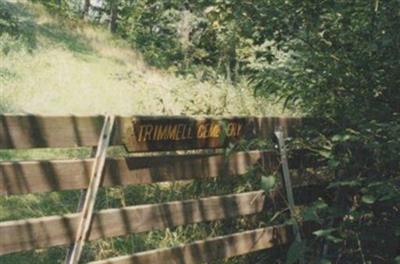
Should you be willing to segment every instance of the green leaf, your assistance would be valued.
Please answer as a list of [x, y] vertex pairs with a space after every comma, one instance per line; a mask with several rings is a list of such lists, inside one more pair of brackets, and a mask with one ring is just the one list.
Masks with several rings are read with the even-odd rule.
[[318, 151], [318, 153], [319, 154], [323, 157], [326, 158], [330, 158], [331, 156], [331, 152], [327, 150], [322, 150]]
[[316, 208], [314, 207], [309, 207], [311, 208], [306, 208], [302, 213], [302, 217], [304, 221], [311, 221], [320, 222], [320, 219], [316, 211]]
[[393, 193], [389, 193], [389, 194], [383, 196], [379, 198], [379, 201], [384, 201], [395, 200], [399, 197], [397, 195]]
[[328, 235], [326, 238], [327, 240], [332, 242], [336, 244], [342, 242], [343, 240], [343, 239], [336, 237], [332, 235]]
[[337, 142], [342, 142], [347, 141], [351, 139], [351, 135], [345, 134], [336, 134], [338, 135], [334, 135], [332, 138], [332, 141]]
[[331, 228], [327, 229], [321, 229], [314, 232], [312, 233], [318, 237], [323, 237], [330, 241], [334, 243], [339, 243], [343, 241], [344, 240], [340, 238], [333, 235], [331, 234], [338, 229], [335, 228]]
[[318, 200], [313, 203], [313, 207], [317, 208], [318, 209], [324, 209], [328, 207], [327, 203], [320, 199]]
[[288, 251], [286, 261], [285, 263], [287, 264], [291, 264], [295, 263], [301, 259], [303, 258], [306, 246], [305, 241], [301, 241], [295, 240], [291, 245]]
[[341, 163], [337, 160], [333, 159], [329, 159], [328, 162], [328, 166], [331, 168], [337, 168], [340, 164]]
[[329, 184], [327, 188], [342, 187], [346, 186], [347, 187], [356, 187], [360, 185], [360, 182], [356, 180], [352, 180], [348, 181], [340, 181], [334, 182]]
[[275, 186], [276, 182], [276, 180], [274, 176], [262, 176], [261, 179], [261, 187], [265, 192], [269, 192]]
[[331, 228], [327, 229], [321, 229], [313, 232], [314, 235], [318, 237], [325, 237], [329, 235], [333, 232], [337, 230], [336, 228]]
[[395, 263], [396, 264], [400, 264], [400, 256], [398, 256], [394, 259]]
[[368, 195], [363, 195], [361, 199], [362, 202], [367, 204], [371, 204], [375, 203], [376, 199], [377, 198], [370, 194], [366, 194]]
[[205, 8], [204, 12], [207, 14], [211, 12], [213, 12], [217, 10], [215, 6], [207, 6], [209, 7]]

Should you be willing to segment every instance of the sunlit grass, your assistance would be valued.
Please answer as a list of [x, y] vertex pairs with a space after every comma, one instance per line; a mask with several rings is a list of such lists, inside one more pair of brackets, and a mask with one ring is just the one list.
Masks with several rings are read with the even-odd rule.
[[[105, 29], [80, 21], [71, 21], [58, 17], [50, 16], [42, 6], [24, 1], [14, 1], [10, 3], [18, 10], [22, 10], [19, 15], [25, 29], [19, 39], [1, 37], [0, 41], [7, 42], [11, 47], [7, 54], [0, 53], [0, 82], [1, 102], [7, 102], [7, 107], [0, 108], [1, 112], [19, 112], [49, 114], [94, 114], [111, 113], [124, 115], [141, 114], [151, 114], [224, 115], [282, 115], [281, 104], [275, 104], [269, 99], [255, 97], [244, 80], [235, 87], [222, 80], [203, 82], [193, 77], [181, 77], [147, 66], [139, 54], [130, 48], [129, 44], [111, 34]], [[30, 42], [23, 38], [27, 31], [30, 35]], [[18, 47], [13, 47], [10, 43], [14, 41]]]
[[[0, 35], [0, 75], [0, 113], [21, 113], [58, 114], [94, 114], [111, 113], [125, 115], [143, 114], [192, 115], [282, 115], [281, 106], [270, 99], [256, 98], [244, 80], [234, 87], [222, 79], [211, 81], [201, 81], [194, 77], [178, 77], [171, 73], [150, 67], [143, 60], [140, 54], [131, 49], [128, 43], [112, 35], [105, 29], [77, 20], [71, 21], [49, 14], [44, 7], [22, 0], [6, 1], [14, 8], [20, 22], [21, 33], [18, 37], [5, 34]], [[194, 198], [203, 196], [248, 191], [259, 187], [257, 182], [251, 176], [233, 181], [229, 179], [214, 179], [202, 182], [163, 184], [159, 184], [101, 189], [96, 205], [97, 209]], [[170, 246], [231, 232], [232, 230], [254, 225], [240, 219], [210, 224], [198, 224], [128, 236], [124, 238], [113, 238], [89, 243], [85, 251], [84, 260], [100, 259], [153, 248]], [[74, 212], [79, 198], [79, 191], [59, 192], [0, 197], [0, 221], [69, 213]], [[0, 160], [54, 159], [83, 158], [89, 155], [90, 149], [68, 150], [55, 150], [11, 151], [0, 150]], [[62, 263], [65, 253], [65, 247], [54, 247], [0, 257], [0, 263]], [[245, 257], [232, 259], [229, 263], [253, 263], [250, 258]], [[294, 115], [287, 111], [285, 115]]]

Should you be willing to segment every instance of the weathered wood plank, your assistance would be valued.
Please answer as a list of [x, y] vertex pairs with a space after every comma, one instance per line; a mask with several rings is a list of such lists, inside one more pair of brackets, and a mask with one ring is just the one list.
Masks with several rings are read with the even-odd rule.
[[[276, 167], [278, 163], [277, 157], [275, 152], [250, 151], [234, 153], [227, 159], [221, 154], [202, 154], [142, 157], [112, 158], [107, 159], [103, 184], [105, 186], [136, 184], [145, 184], [157, 182], [214, 177], [225, 175], [240, 175], [245, 173], [256, 164], [261, 164], [260, 161], [264, 159], [264, 167], [271, 169]], [[14, 194], [34, 192], [41, 192], [72, 189], [84, 189], [88, 186], [93, 159], [87, 159], [83, 160], [76, 160], [60, 161], [60, 160], [48, 161], [0, 162], [0, 194]]]
[[220, 259], [224, 259], [245, 254], [256, 251], [270, 248], [287, 243], [291, 238], [290, 225], [279, 225], [270, 227], [247, 231], [195, 242], [188, 244], [170, 248], [152, 250], [126, 256], [122, 256], [89, 263], [94, 264], [146, 264], [150, 263], [155, 264], [177, 264], [183, 263], [187, 264], [202, 263], [208, 263], [213, 260]]
[[[252, 214], [260, 212], [264, 205], [264, 201], [265, 197], [262, 191], [257, 191], [245, 193], [211, 197], [194, 200], [179, 201], [159, 204], [144, 205], [127, 207], [118, 209], [107, 209], [94, 214], [89, 240], [101, 238], [117, 236], [147, 231], [154, 229], [162, 229], [168, 227], [215, 220]], [[79, 222], [79, 214], [76, 213], [63, 216], [54, 216], [22, 220], [12, 221], [0, 223], [0, 255], [15, 252], [37, 248], [43, 248], [52, 246], [69, 244], [74, 241]]]
[[[271, 138], [272, 134], [276, 127], [281, 127], [289, 134], [293, 134], [298, 127], [309, 122], [309, 119], [293, 118], [263, 117], [264, 118], [252, 117], [204, 118], [153, 116], [134, 116], [130, 117], [117, 117], [112, 144], [119, 145], [130, 142], [130, 150], [135, 151], [150, 151], [183, 149], [216, 148], [225, 146], [228, 141], [218, 138], [216, 130], [211, 129], [213, 123], [224, 123], [227, 130], [232, 132], [230, 138], [234, 140], [257, 137], [262, 138]], [[100, 133], [104, 116], [50, 116], [28, 115], [0, 115], [0, 149], [11, 149], [49, 147], [95, 146]], [[206, 124], [198, 130], [194, 129], [189, 133], [189, 126], [172, 127], [169, 133], [162, 130], [154, 129], [157, 124], [163, 125], [194, 124]], [[137, 127], [136, 134], [139, 140], [133, 140], [132, 135], [133, 122], [139, 125], [153, 125], [152, 131], [148, 128]], [[188, 138], [191, 132], [193, 139]], [[239, 130], [238, 124], [242, 126]]]
[[115, 118], [114, 116], [107, 115], [105, 119], [99, 139], [98, 146], [91, 173], [91, 178], [87, 189], [83, 206], [80, 216], [80, 222], [77, 229], [75, 242], [65, 261], [66, 264], [76, 264], [79, 262], [83, 249], [83, 247], [88, 237], [90, 227], [92, 222], [94, 209], [98, 191], [100, 186], [103, 174], [105, 162], [106, 162], [107, 150], [110, 140]]
[[264, 160], [264, 168], [271, 170], [276, 170], [279, 163], [277, 154], [272, 151], [250, 151], [246, 152], [240, 152], [234, 153], [226, 157], [222, 154], [200, 154], [168, 156], [148, 157], [140, 157], [110, 160], [109, 164], [103, 184], [106, 186], [114, 185], [143, 184], [166, 181], [185, 180], [206, 178], [222, 176], [227, 176], [242, 175], [246, 173], [256, 165], [262, 166], [262, 160]]
[[117, 121], [115, 144], [124, 144], [130, 152], [170, 150], [191, 149], [219, 148], [224, 147], [230, 142], [235, 142], [242, 139], [262, 138], [264, 139], [271, 138], [275, 129], [279, 127], [289, 135], [293, 135], [298, 127], [302, 125], [305, 119], [300, 118], [268, 117], [259, 118], [255, 117], [201, 118], [193, 118], [181, 116], [135, 116], [131, 117], [120, 117]]
[[17, 194], [26, 193], [45, 192], [55, 190], [78, 189], [86, 188], [88, 186], [93, 159], [87, 159], [83, 160], [60, 160], [38, 161], [4, 162], [0, 162], [0, 194]]
[[[276, 225], [273, 226], [226, 235], [169, 248], [158, 249], [141, 252], [131, 255], [117, 257], [104, 260], [90, 262], [90, 264], [146, 264], [150, 263], [155, 264], [183, 264], [210, 263], [211, 261], [219, 259], [226, 259], [231, 257], [238, 256], [261, 250], [273, 248], [282, 245], [290, 243], [294, 238], [291, 229], [292, 225]], [[319, 224], [309, 221], [300, 223], [301, 230], [306, 237], [311, 237], [313, 231], [319, 228]]]
[[104, 117], [102, 116], [49, 116], [27, 115], [0, 115], [0, 149], [11, 149], [45, 147], [64, 147], [87, 146], [95, 146], [98, 141]]

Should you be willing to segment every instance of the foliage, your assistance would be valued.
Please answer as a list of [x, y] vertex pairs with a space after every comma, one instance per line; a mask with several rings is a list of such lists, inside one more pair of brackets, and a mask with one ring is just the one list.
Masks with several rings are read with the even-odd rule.
[[[262, 31], [268, 33], [270, 40], [260, 46], [259, 53], [249, 66], [252, 80], [257, 92], [261, 94], [273, 94], [285, 100], [288, 105], [295, 104], [312, 117], [324, 118], [325, 122], [318, 122], [305, 133], [303, 142], [299, 143], [303, 148], [307, 148], [326, 161], [331, 170], [336, 172], [336, 183], [330, 186], [337, 196], [347, 193], [352, 195], [338, 199], [326, 210], [327, 216], [343, 219], [334, 229], [328, 226], [316, 235], [323, 236], [329, 249], [324, 252], [322, 257], [336, 261], [361, 262], [390, 260], [395, 257], [397, 251], [389, 249], [400, 240], [395, 222], [399, 217], [399, 203], [400, 141], [398, 136], [400, 131], [400, 100], [398, 75], [400, 67], [400, 55], [399, 51], [400, 35], [398, 29], [400, 25], [400, 3], [395, 1], [269, 1], [266, 7], [269, 22], [264, 21]], [[382, 237], [382, 224], [388, 233], [397, 235]], [[335, 237], [330, 235], [335, 229]], [[384, 242], [378, 246], [381, 238]]]
[[0, 32], [2, 33], [6, 32], [10, 34], [13, 34], [17, 32], [17, 21], [12, 11], [10, 6], [5, 2], [0, 2]]
[[35, 30], [34, 29], [31, 22], [31, 18], [24, 8], [17, 8], [14, 4], [6, 2], [0, 1], [0, 53], [7, 54], [13, 51], [25, 50], [31, 52], [36, 46]]
[[[98, 92], [105, 82], [100, 76], [111, 75], [126, 85], [134, 98], [146, 98], [146, 104], [139, 102], [129, 112], [140, 110], [150, 114], [231, 114], [266, 113], [258, 101], [248, 101], [249, 91], [242, 80], [249, 78], [256, 94], [268, 97], [274, 96], [281, 99], [287, 107], [299, 107], [303, 113], [318, 119], [293, 146], [311, 150], [336, 176], [326, 191], [335, 194], [333, 201], [318, 200], [315, 204], [303, 209], [300, 215], [305, 219], [319, 221], [323, 226], [316, 233], [315, 241], [294, 244], [289, 248], [287, 262], [291, 263], [303, 258], [307, 261], [362, 263], [394, 260], [399, 251], [391, 250], [391, 245], [398, 243], [400, 237], [399, 224], [400, 120], [400, 81], [398, 77], [400, 66], [400, 4], [399, 0], [305, 1], [283, 0], [259, 0], [249, 1], [229, 0], [171, 1], [149, 0], [103, 0], [100, 8], [92, 6], [85, 18], [93, 23], [109, 23], [112, 5], [117, 4], [118, 13], [116, 34], [128, 41], [130, 45], [141, 52], [147, 63], [186, 76], [178, 81], [167, 81], [156, 73], [151, 81], [143, 81], [138, 70], [120, 70], [133, 61], [138, 61], [138, 56], [118, 56], [119, 66], [114, 63], [106, 65], [118, 72], [105, 72], [102, 66], [96, 85]], [[85, 49], [80, 35], [65, 34], [50, 27], [29, 27], [29, 16], [11, 10], [11, 5], [0, 3], [0, 44], [4, 54], [27, 46], [30, 51], [35, 49], [36, 33], [48, 40], [62, 42], [61, 46], [88, 61], [99, 54], [106, 56], [104, 50], [95, 45], [96, 39], [86, 40], [93, 49]], [[67, 17], [74, 18], [82, 14], [82, 2], [75, 0], [52, 1], [38, 0]], [[7, 84], [17, 75], [9, 66], [0, 68], [0, 80]], [[275, 178], [263, 177], [261, 186], [269, 191], [275, 183]], [[220, 77], [222, 75], [237, 86], [235, 90]], [[25, 76], [33, 70], [45, 66], [25, 69]], [[156, 95], [147, 100], [149, 91], [155, 91]], [[105, 60], [96, 58], [93, 64], [98, 65]], [[79, 90], [76, 98], [86, 98]], [[87, 87], [85, 78], [81, 78], [83, 86]], [[92, 73], [96, 71], [95, 65], [91, 65]], [[213, 81], [199, 83], [199, 79]], [[332, 222], [323, 220], [332, 217]], [[119, 105], [110, 99], [112, 105]], [[114, 81], [109, 86], [117, 86]]]
[[[200, 115], [264, 115], [268, 113], [275, 115], [281, 114], [281, 105], [276, 105], [269, 98], [254, 97], [251, 88], [244, 82], [238, 82], [236, 88], [220, 77], [213, 75], [212, 80], [205, 80], [206, 72], [184, 76], [175, 76], [168, 72], [159, 70], [146, 64], [140, 53], [131, 49], [129, 42], [109, 32], [101, 26], [94, 25], [90, 22], [86, 22], [62, 16], [57, 12], [50, 12], [40, 4], [33, 4], [26, 1], [6, 2], [18, 23], [20, 29], [18, 38], [2, 35], [6, 45], [14, 47], [6, 54], [0, 54], [0, 112], [25, 112], [47, 114], [97, 114], [107, 112], [123, 115], [141, 114]], [[29, 49], [32, 42], [36, 46]], [[31, 37], [32, 41], [25, 41]]]
[[139, 50], [143, 53], [145, 59], [151, 64], [160, 67], [165, 67], [183, 59], [183, 55], [181, 51], [180, 44], [176, 36], [177, 28], [177, 22], [179, 19], [179, 13], [173, 4], [169, 3], [159, 2], [151, 3], [151, 1], [138, 1], [122, 8], [121, 13], [122, 17], [119, 26], [119, 30], [129, 41], [133, 43], [135, 48]]

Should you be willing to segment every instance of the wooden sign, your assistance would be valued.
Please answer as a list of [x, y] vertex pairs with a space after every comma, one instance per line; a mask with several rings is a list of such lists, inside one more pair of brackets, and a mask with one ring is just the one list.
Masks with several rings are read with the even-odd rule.
[[140, 118], [134, 117], [129, 126], [125, 128], [123, 141], [128, 151], [132, 152], [145, 151], [173, 150], [192, 149], [216, 148], [225, 147], [230, 142], [235, 142], [241, 139], [252, 137], [254, 134], [254, 123], [252, 119], [246, 118], [206, 119], [199, 119], [180, 117], [150, 118], [152, 117]]

